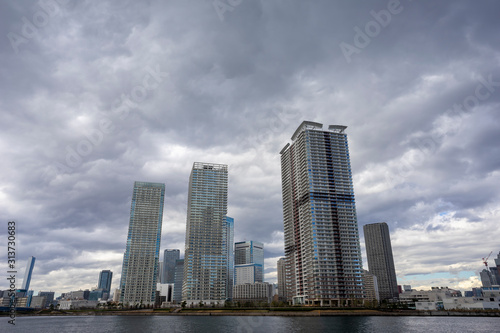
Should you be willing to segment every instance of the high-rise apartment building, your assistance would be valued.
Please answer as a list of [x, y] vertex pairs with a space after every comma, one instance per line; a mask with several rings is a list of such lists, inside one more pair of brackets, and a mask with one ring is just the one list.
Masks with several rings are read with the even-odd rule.
[[286, 274], [285, 265], [285, 258], [280, 258], [277, 262], [277, 277], [278, 293], [278, 297], [280, 301], [286, 301], [287, 297], [286, 292], [286, 282], [285, 278]]
[[347, 137], [345, 132], [346, 126], [331, 125], [326, 129], [319, 123], [304, 121], [297, 129], [291, 138], [292, 143], [285, 146], [281, 151], [281, 165], [286, 266], [288, 293], [295, 304], [331, 305], [336, 306], [349, 303], [353, 299], [363, 298], [362, 267], [357, 220]]
[[164, 201], [165, 185], [160, 183], [136, 182], [134, 184], [128, 233], [126, 247], [123, 262], [120, 286], [121, 291], [120, 296], [120, 303], [133, 305], [135, 304], [154, 305], [159, 263], [159, 255], [162, 221]]
[[162, 269], [163, 268], [161, 283], [174, 283], [175, 281], [175, 267], [176, 259], [177, 261], [180, 257], [180, 250], [178, 249], [166, 249], [164, 252]]
[[224, 224], [224, 229], [226, 230], [225, 234], [225, 238], [223, 240], [223, 249], [224, 247], [228, 257], [228, 275], [227, 279], [226, 292], [227, 298], [232, 299], [234, 281], [235, 277], [234, 264], [234, 218], [226, 216]]
[[102, 270], [99, 275], [98, 288], [98, 289], [102, 289], [102, 295], [104, 299], [108, 299], [110, 294], [112, 278], [113, 273], [109, 270]]
[[374, 223], [372, 224], [367, 224], [363, 226], [369, 272], [377, 277], [378, 289], [380, 300], [388, 300], [397, 299], [399, 296], [391, 243], [388, 225], [385, 223]]
[[227, 243], [228, 226], [227, 221], [228, 171], [227, 165], [195, 162], [190, 176], [188, 200], [183, 282], [182, 295], [182, 300], [190, 304], [202, 302], [207, 304], [222, 303], [228, 298], [229, 263]]

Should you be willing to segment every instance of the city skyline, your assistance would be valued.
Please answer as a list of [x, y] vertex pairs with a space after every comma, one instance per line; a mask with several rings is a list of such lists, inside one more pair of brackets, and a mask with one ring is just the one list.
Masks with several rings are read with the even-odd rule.
[[[184, 254], [188, 178], [194, 161], [220, 162], [230, 167], [228, 212], [235, 222], [234, 240], [257, 240], [264, 244], [264, 281], [276, 282], [276, 261], [284, 255], [279, 151], [302, 120], [348, 126], [350, 155], [362, 254], [365, 258], [363, 225], [383, 220], [389, 225], [398, 282], [421, 290], [439, 285], [464, 290], [480, 285], [479, 272], [485, 267], [481, 260], [498, 247], [500, 210], [500, 176], [499, 135], [500, 67], [498, 61], [499, 2], [486, 0], [479, 6], [469, 1], [400, 1], [398, 8], [389, 8], [387, 0], [364, 2], [338, 1], [307, 2], [294, 0], [287, 5], [275, 2], [243, 1], [220, 17], [211, 2], [129, 2], [108, 0], [96, 3], [55, 1], [56, 7], [43, 7], [43, 2], [6, 0], [0, 12], [0, 72], [0, 156], [0, 220], [16, 220], [16, 265], [24, 272], [29, 256], [37, 256], [30, 289], [61, 292], [95, 287], [97, 274], [104, 269], [113, 270], [113, 290], [119, 284], [130, 215], [131, 185], [134, 180], [165, 183], [165, 209], [161, 239], [162, 249], [177, 248]], [[17, 274], [17, 285], [21, 287], [23, 275]]]

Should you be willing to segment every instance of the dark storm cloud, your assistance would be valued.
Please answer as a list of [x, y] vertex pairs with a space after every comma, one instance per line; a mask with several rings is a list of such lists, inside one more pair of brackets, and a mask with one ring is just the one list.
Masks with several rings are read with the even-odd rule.
[[[499, 121], [498, 20], [498, 3], [484, 0], [480, 5], [464, 1], [377, 1], [354, 3], [346, 1], [243, 1], [230, 11], [218, 12], [211, 1], [185, 2], [133, 1], [59, 2], [50, 9], [47, 22], [40, 24], [45, 2], [5, 2], [0, 11], [0, 75], [0, 151], [2, 155], [0, 202], [2, 219], [19, 219], [22, 257], [37, 256], [37, 275], [33, 280], [33, 288], [58, 290], [88, 288], [95, 284], [98, 270], [112, 268], [118, 281], [126, 238], [133, 180], [167, 183], [161, 248], [179, 247], [183, 252], [189, 171], [195, 161], [229, 164], [229, 215], [235, 218], [235, 241], [246, 239], [265, 242], [266, 275], [275, 280], [274, 260], [283, 255], [280, 163], [278, 154], [302, 120], [347, 125], [359, 224], [387, 221], [393, 234], [398, 273], [444, 271], [449, 268], [473, 270], [474, 245], [481, 241], [480, 231], [491, 229], [498, 214]], [[454, 242], [465, 244], [442, 261], [434, 254]], [[356, 34], [371, 29], [388, 10], [392, 15], [363, 41]], [[358, 48], [348, 59], [341, 49], [342, 42]], [[8, 34], [13, 32], [26, 40], [13, 46]], [[28, 25], [38, 23], [36, 34], [30, 35]], [[55, 273], [63, 276], [56, 287], [52, 278]], [[457, 104], [464, 106], [461, 112], [453, 108]], [[496, 246], [493, 239], [484, 246]]]

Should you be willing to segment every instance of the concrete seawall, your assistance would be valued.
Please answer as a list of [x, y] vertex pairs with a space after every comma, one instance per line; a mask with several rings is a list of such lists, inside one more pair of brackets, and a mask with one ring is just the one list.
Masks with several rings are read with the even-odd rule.
[[410, 311], [405, 310], [399, 311], [358, 310], [323, 310], [301, 311], [280, 311], [258, 310], [247, 310], [241, 311], [233, 310], [199, 310], [179, 312], [155, 311], [148, 309], [149, 310], [97, 311], [87, 311], [67, 312], [63, 313], [59, 312], [45, 313], [17, 314], [21, 316], [272, 316], [295, 317], [315, 317], [338, 316], [431, 316], [436, 317], [453, 316], [468, 317], [466, 316], [479, 317], [500, 317], [500, 311], [483, 311], [479, 312], [469, 311]]

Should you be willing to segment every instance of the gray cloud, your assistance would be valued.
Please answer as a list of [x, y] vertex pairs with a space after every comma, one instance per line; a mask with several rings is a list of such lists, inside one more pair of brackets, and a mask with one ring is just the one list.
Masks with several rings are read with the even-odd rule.
[[[185, 2], [134, 1], [60, 2], [45, 22], [33, 20], [42, 9], [38, 2], [4, 2], [0, 15], [0, 87], [0, 152], [3, 158], [0, 168], [0, 218], [19, 221], [19, 266], [31, 255], [38, 257], [32, 287], [60, 292], [95, 286], [99, 269], [112, 269], [118, 282], [128, 223], [133, 180], [155, 181], [167, 183], [161, 248], [183, 247], [189, 171], [195, 160], [229, 164], [229, 214], [235, 218], [235, 240], [251, 239], [265, 242], [268, 280], [275, 280], [275, 270], [269, 259], [283, 256], [279, 153], [302, 120], [347, 125], [360, 228], [364, 224], [386, 220], [391, 228], [398, 277], [439, 272], [468, 272], [481, 269], [476, 257], [497, 249], [498, 232], [492, 221], [499, 218], [499, 104], [498, 37], [497, 1], [484, 1], [479, 5], [464, 1], [400, 1], [400, 10], [347, 62], [340, 45], [344, 42], [355, 46], [356, 28], [363, 30], [377, 20], [372, 15], [388, 9], [389, 0], [356, 3], [346, 1], [286, 2], [245, 1], [223, 15], [222, 22], [211, 1]], [[463, 287], [476, 280], [461, 276], [449, 283]], [[26, 40], [13, 48], [8, 33], [14, 33]], [[26, 20], [39, 26], [32, 36]], [[464, 111], [455, 112], [454, 104], [465, 104]], [[461, 244], [455, 251], [445, 250], [457, 242]], [[480, 84], [481, 99], [473, 100]], [[484, 87], [482, 77], [495, 83]], [[53, 277], [56, 273], [63, 277], [55, 284]], [[447, 253], [445, 261], [435, 254]]]

